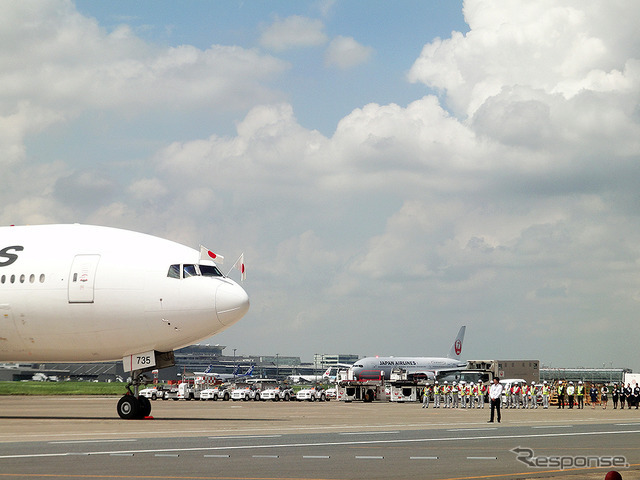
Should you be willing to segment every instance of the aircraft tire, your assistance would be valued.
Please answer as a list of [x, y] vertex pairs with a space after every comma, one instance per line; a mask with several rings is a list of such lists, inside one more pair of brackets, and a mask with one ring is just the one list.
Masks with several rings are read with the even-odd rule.
[[139, 396], [141, 397], [138, 397], [138, 417], [140, 418], [144, 418], [150, 415], [152, 407], [150, 402], [149, 399], [143, 396]]
[[132, 419], [137, 417], [139, 409], [139, 404], [137, 400], [133, 396], [129, 395], [125, 395], [118, 401], [117, 408], [118, 415], [123, 419]]

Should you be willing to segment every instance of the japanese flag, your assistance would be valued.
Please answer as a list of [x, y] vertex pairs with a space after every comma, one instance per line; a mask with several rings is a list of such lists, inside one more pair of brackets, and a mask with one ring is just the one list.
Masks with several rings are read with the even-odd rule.
[[212, 260], [219, 264], [223, 264], [224, 260], [224, 257], [216, 254], [205, 247], [201, 245], [200, 248], [200, 260]]
[[244, 254], [241, 254], [241, 255], [238, 259], [234, 265], [234, 268], [237, 268], [241, 273], [241, 279], [243, 282], [246, 278], [246, 273], [244, 259]]

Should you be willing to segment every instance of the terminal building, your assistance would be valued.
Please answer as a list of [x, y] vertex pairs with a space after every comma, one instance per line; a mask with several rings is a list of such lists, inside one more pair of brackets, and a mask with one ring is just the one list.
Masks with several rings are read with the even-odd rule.
[[631, 369], [625, 368], [544, 368], [540, 368], [540, 380], [552, 383], [559, 380], [576, 382], [580, 381], [598, 384], [611, 383], [622, 383], [625, 379], [625, 375], [631, 373]]

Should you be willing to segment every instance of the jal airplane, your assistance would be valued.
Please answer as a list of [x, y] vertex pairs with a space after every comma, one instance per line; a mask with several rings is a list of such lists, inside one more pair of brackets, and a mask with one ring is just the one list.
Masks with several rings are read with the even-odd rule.
[[466, 367], [466, 363], [460, 361], [462, 347], [466, 326], [462, 326], [459, 331], [446, 357], [369, 357], [358, 360], [350, 369], [357, 380], [390, 379], [391, 370], [398, 368], [405, 370], [411, 376], [433, 380], [451, 373], [457, 372]]
[[0, 227], [0, 361], [21, 362], [94, 362], [121, 360], [133, 379], [117, 406], [119, 416], [126, 419], [146, 417], [151, 413], [151, 403], [144, 397], [138, 395], [138, 388], [144, 381], [143, 373], [175, 364], [173, 351], [205, 339], [224, 330], [242, 318], [249, 308], [249, 298], [244, 289], [221, 273], [211, 259], [201, 260], [201, 252], [180, 244], [141, 233], [106, 227], [74, 224]]

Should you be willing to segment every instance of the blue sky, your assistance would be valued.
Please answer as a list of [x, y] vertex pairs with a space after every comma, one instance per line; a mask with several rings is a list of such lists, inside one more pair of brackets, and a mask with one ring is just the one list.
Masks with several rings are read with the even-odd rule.
[[315, 352], [404, 355], [445, 355], [460, 325], [466, 323], [465, 358], [532, 358], [557, 367], [616, 365], [640, 369], [635, 351], [640, 291], [640, 169], [640, 35], [636, 26], [640, 5], [600, 0], [493, 0], [380, 2], [350, 1], [288, 2], [111, 2], [36, 0], [3, 2], [0, 6], [0, 163], [0, 220], [3, 224], [88, 223], [138, 230], [196, 247], [201, 243], [230, 259], [245, 252], [252, 309], [240, 323], [211, 340], [243, 353], [290, 354], [309, 360]]

